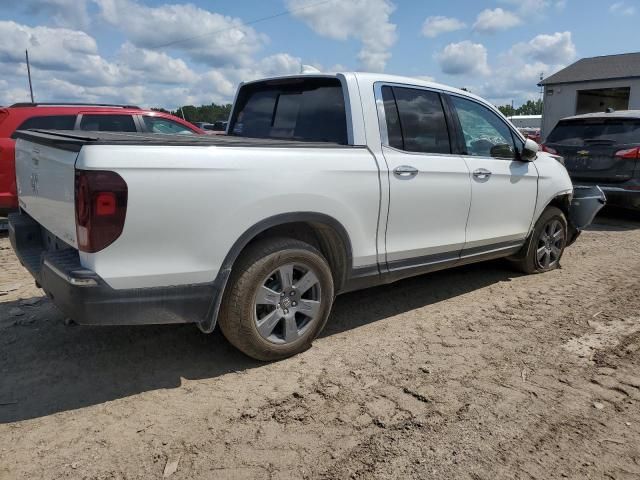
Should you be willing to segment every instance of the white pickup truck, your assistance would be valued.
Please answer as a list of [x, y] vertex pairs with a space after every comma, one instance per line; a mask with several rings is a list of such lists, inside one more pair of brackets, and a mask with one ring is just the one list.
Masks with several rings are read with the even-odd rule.
[[[240, 85], [225, 136], [192, 136], [99, 132], [19, 131], [16, 164], [20, 213], [10, 216], [10, 241], [23, 264], [58, 307], [80, 324], [144, 324], [194, 322], [206, 333], [219, 326], [232, 344], [254, 358], [268, 360], [283, 358], [306, 349], [326, 323], [336, 294], [473, 262], [507, 256], [525, 273], [544, 272], [558, 267], [564, 249], [600, 208], [586, 202], [572, 204], [573, 188], [564, 166], [526, 139], [489, 103], [467, 92], [415, 79], [375, 74], [347, 73], [331, 75], [304, 75], [266, 79]], [[577, 224], [572, 218], [588, 218]]]

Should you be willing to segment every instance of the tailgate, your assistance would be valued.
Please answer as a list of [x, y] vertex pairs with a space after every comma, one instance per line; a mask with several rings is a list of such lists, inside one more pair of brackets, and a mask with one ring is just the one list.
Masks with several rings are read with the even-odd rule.
[[27, 212], [30, 216], [56, 236], [72, 246], [77, 247], [74, 197], [75, 181], [75, 162], [80, 148], [66, 148], [41, 142], [37, 135], [22, 131], [16, 143], [16, 176], [20, 208]]

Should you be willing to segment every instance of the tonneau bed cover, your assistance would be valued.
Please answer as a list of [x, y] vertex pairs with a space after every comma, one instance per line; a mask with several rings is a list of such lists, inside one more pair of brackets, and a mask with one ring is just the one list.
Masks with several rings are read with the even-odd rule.
[[244, 147], [299, 148], [354, 148], [354, 146], [327, 142], [315, 142], [279, 139], [271, 139], [255, 138], [225, 135], [198, 135], [142, 133], [108, 132], [45, 130], [21, 130], [16, 132], [16, 137], [36, 143], [72, 151], [79, 151], [83, 145], [127, 145], [150, 146], [191, 146]]

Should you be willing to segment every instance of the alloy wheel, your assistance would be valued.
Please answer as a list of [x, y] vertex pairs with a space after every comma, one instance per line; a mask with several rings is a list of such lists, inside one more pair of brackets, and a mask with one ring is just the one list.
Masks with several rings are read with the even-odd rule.
[[565, 229], [561, 221], [556, 218], [549, 221], [543, 228], [538, 240], [536, 252], [536, 261], [539, 267], [543, 269], [547, 269], [555, 267], [558, 263], [560, 259], [566, 236]]
[[297, 262], [282, 265], [268, 275], [257, 290], [254, 303], [255, 323], [257, 330], [261, 337], [270, 342], [277, 344], [286, 344], [294, 342], [304, 334], [319, 318], [322, 291], [318, 276], [309, 265]]

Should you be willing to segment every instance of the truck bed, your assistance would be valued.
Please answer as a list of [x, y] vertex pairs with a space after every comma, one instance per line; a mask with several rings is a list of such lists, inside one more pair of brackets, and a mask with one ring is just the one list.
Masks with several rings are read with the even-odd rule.
[[16, 137], [40, 144], [72, 151], [79, 151], [83, 145], [126, 145], [149, 146], [187, 146], [246, 147], [277, 148], [367, 148], [364, 146], [356, 146], [325, 142], [314, 142], [280, 139], [269, 139], [224, 135], [198, 135], [134, 133], [118, 132], [87, 132], [52, 130], [24, 130], [16, 132]]

